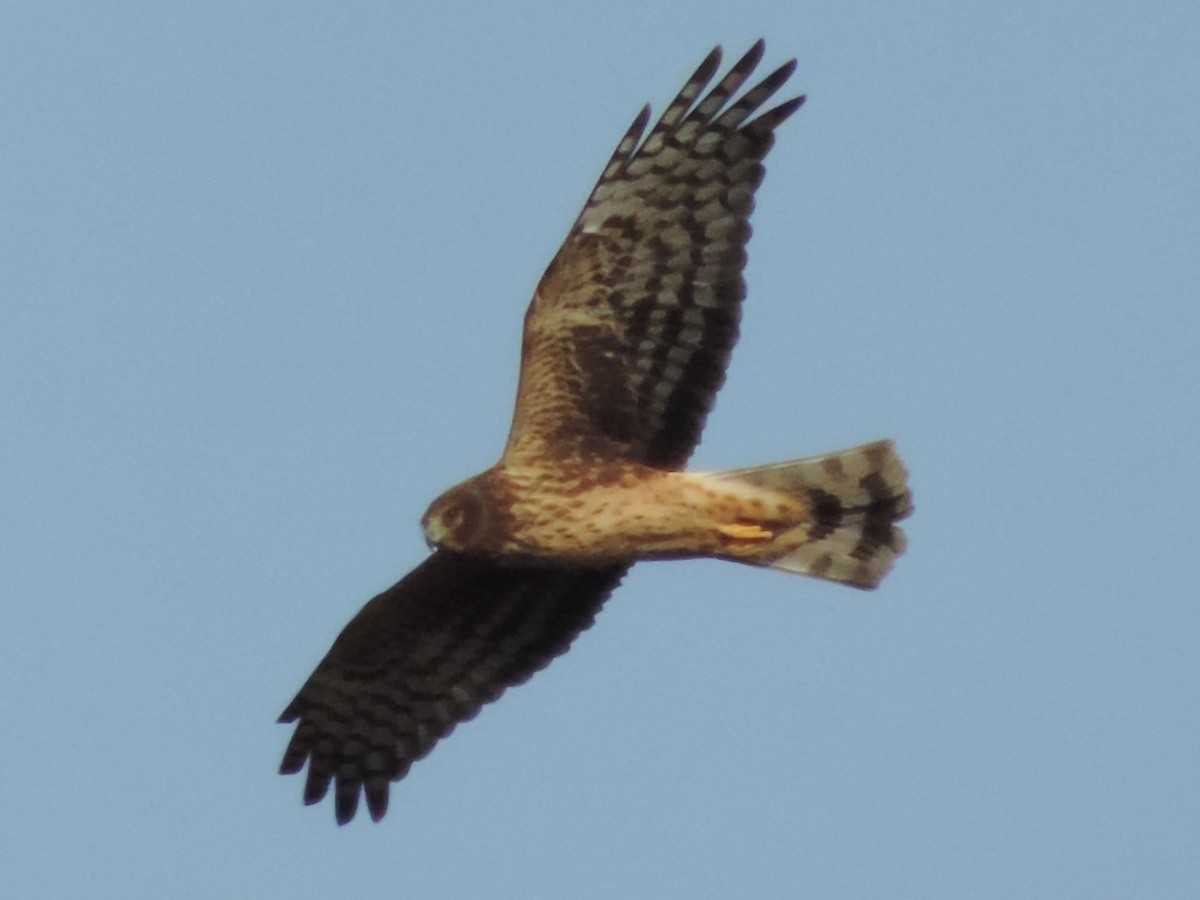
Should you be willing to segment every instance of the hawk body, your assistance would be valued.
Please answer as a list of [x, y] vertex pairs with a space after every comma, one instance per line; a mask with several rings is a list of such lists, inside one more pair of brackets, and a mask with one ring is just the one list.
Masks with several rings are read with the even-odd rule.
[[[728, 525], [753, 523], [780, 532], [808, 521], [809, 507], [798, 497], [706, 474], [659, 470], [636, 466], [613, 467], [597, 471], [567, 468], [550, 481], [543, 470], [533, 467], [496, 469], [457, 488], [435, 502], [425, 519], [426, 534], [432, 544], [463, 552], [577, 565], [627, 564], [636, 559], [722, 556], [737, 550], [738, 542]], [[501, 497], [504, 514], [493, 518], [488, 504]], [[499, 491], [490, 486], [498, 480], [505, 484]]]
[[912, 510], [904, 467], [890, 442], [883, 441], [819, 457], [709, 474], [682, 471], [700, 437], [738, 335], [750, 214], [776, 128], [802, 105], [802, 96], [759, 111], [793, 73], [792, 60], [736, 98], [764, 53], [761, 40], [705, 94], [720, 64], [720, 48], [710, 53], [643, 140], [650, 110], [644, 107], [619, 143], [568, 236], [538, 284], [526, 314], [519, 385], [509, 438], [498, 464], [435, 499], [422, 521], [433, 555], [397, 584], [370, 601], [346, 627], [280, 719], [297, 724], [280, 767], [287, 774], [308, 766], [304, 802], [316, 803], [334, 786], [336, 820], [349, 821], [363, 796], [374, 820], [385, 814], [390, 786], [456, 725], [563, 653], [595, 615], [628, 568], [638, 560], [716, 557], [873, 589], [905, 547], [897, 522]]
[[657, 469], [640, 465], [560, 460], [555, 466], [499, 465], [449, 490], [431, 505], [422, 522], [431, 546], [523, 563], [590, 566], [627, 565], [636, 560], [711, 557], [793, 570], [797, 552], [812, 553], [822, 542], [845, 531], [862, 532], [851, 551], [860, 565], [834, 575], [825, 565], [819, 575], [863, 587], [874, 587], [903, 546], [903, 534], [891, 524], [910, 511], [904, 470], [890, 443], [885, 441], [823, 457], [720, 473], [698, 473]]

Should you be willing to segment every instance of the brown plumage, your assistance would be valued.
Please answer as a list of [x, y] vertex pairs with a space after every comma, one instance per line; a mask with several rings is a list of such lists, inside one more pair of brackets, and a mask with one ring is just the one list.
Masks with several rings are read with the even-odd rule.
[[650, 109], [643, 109], [619, 144], [570, 233], [539, 283], [526, 315], [520, 382], [509, 440], [498, 464], [440, 496], [424, 515], [423, 526], [435, 553], [399, 583], [372, 600], [348, 625], [280, 719], [297, 724], [280, 768], [287, 774], [308, 766], [305, 803], [317, 802], [333, 782], [338, 823], [352, 819], [362, 795], [376, 821], [387, 809], [389, 786], [457, 724], [567, 650], [635, 560], [708, 556], [804, 574], [866, 588], [875, 587], [905, 546], [896, 522], [912, 510], [903, 465], [887, 440], [811, 459], [716, 473], [683, 472], [721, 383], [738, 332], [750, 214], [776, 128], [803, 103], [799, 96], [755, 116], [791, 74], [796, 63], [786, 63], [732, 103], [764, 53], [761, 40], [702, 98], [720, 63], [720, 48], [711, 52], [643, 141]]

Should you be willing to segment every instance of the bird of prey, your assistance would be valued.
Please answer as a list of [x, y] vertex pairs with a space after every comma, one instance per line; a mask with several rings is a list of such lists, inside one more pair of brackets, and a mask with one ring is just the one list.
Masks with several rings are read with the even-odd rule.
[[889, 440], [790, 462], [708, 473], [684, 471], [719, 389], [738, 333], [750, 212], [776, 128], [802, 105], [802, 95], [759, 112], [794, 71], [794, 59], [734, 99], [762, 57], [760, 40], [705, 94], [721, 62], [720, 47], [710, 53], [645, 137], [650, 108], [643, 108], [618, 145], [562, 246], [539, 282], [525, 317], [520, 377], [511, 432], [498, 463], [435, 499], [421, 521], [433, 554], [399, 582], [370, 601], [348, 624], [279, 720], [297, 723], [281, 764], [283, 774], [308, 768], [303, 800], [315, 804], [334, 785], [336, 819], [343, 824], [354, 816], [362, 796], [376, 822], [386, 813], [390, 786], [457, 724], [567, 651], [635, 561], [712, 557], [873, 589], [904, 548], [904, 535], [894, 524], [912, 510], [905, 469]]

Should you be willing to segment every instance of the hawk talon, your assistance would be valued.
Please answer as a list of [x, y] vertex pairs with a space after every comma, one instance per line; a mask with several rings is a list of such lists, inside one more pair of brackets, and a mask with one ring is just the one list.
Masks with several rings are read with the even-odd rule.
[[739, 541], [768, 541], [774, 538], [774, 533], [758, 525], [745, 523], [730, 523], [717, 526], [717, 531], [724, 536]]

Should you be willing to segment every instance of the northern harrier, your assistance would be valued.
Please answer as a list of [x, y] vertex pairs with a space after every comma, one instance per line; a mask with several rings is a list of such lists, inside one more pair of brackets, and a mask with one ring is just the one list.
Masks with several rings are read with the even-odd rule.
[[803, 103], [800, 96], [755, 115], [792, 74], [794, 59], [730, 103], [757, 65], [765, 48], [761, 40], [702, 98], [721, 60], [714, 48], [643, 141], [650, 108], [644, 107], [622, 139], [564, 243], [536, 288], [525, 319], [520, 381], [511, 433], [499, 463], [437, 498], [421, 520], [433, 553], [404, 579], [369, 602], [347, 626], [279, 720], [297, 723], [280, 768], [294, 774], [308, 764], [304, 802], [317, 803], [334, 782], [338, 823], [354, 817], [361, 792], [375, 821], [386, 812], [390, 782], [398, 780], [452, 728], [569, 649], [635, 560], [716, 557], [873, 589], [905, 546], [896, 522], [912, 510], [903, 466], [888, 440], [804, 460], [712, 473], [683, 472], [721, 383], [738, 332], [750, 214], [775, 129]]

